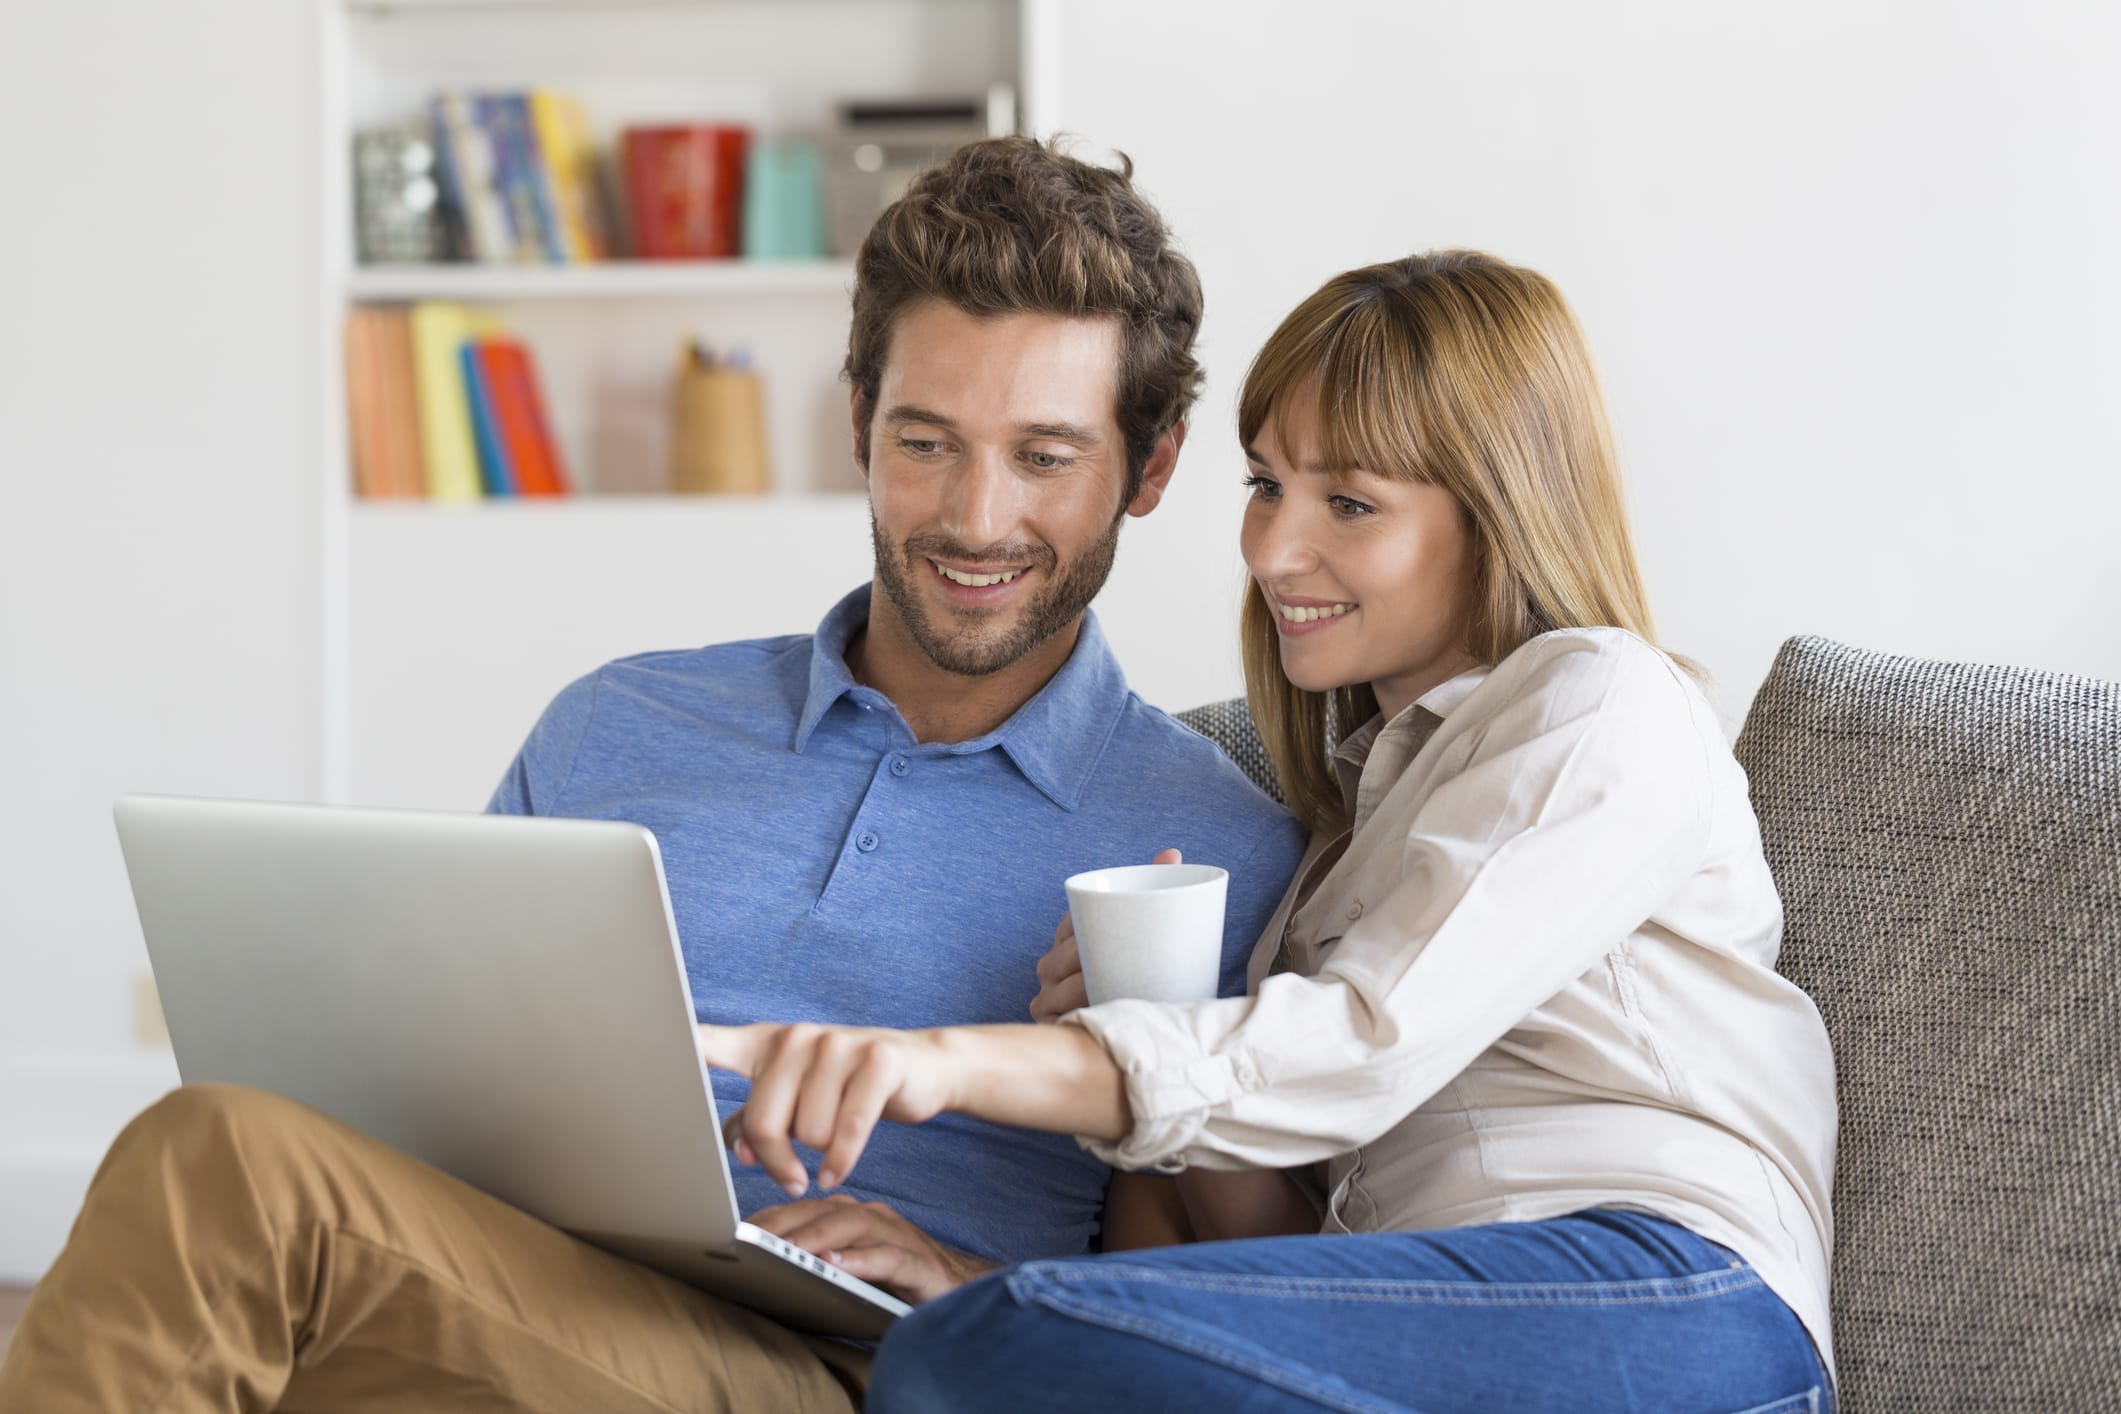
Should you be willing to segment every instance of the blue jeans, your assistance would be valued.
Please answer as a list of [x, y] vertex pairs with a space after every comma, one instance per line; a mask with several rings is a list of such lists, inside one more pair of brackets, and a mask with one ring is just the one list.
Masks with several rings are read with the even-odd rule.
[[1237, 1414], [1271, 1410], [1404, 1411], [1641, 1410], [1761, 1414], [1832, 1410], [1829, 1381], [1800, 1322], [1742, 1259], [1676, 1224], [1638, 1213], [1598, 1208], [1551, 1220], [1415, 1233], [1264, 1238], [1025, 1264], [975, 1281], [898, 1321], [880, 1348], [865, 1409], [871, 1414], [949, 1411], [1129, 1410]]

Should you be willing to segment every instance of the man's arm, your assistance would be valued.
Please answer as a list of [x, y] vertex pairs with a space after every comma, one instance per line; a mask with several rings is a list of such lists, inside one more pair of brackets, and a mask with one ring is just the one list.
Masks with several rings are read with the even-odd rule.
[[982, 1257], [944, 1246], [883, 1202], [862, 1202], [844, 1193], [821, 1199], [808, 1199], [758, 1210], [748, 1219], [757, 1227], [781, 1237], [852, 1274], [915, 1305], [933, 1299], [1000, 1265]]

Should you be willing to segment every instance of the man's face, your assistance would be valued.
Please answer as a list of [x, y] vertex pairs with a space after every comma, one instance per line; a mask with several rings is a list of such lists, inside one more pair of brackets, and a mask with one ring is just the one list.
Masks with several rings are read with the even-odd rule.
[[[1026, 313], [978, 319], [947, 303], [930, 300], [903, 311], [893, 330], [870, 429], [869, 485], [878, 579], [918, 647], [935, 665], [975, 677], [1001, 671], [1074, 622], [1099, 591], [1112, 568], [1126, 478], [1125, 450], [1115, 414], [1120, 333], [1114, 321]], [[1157, 496], [1147, 489], [1131, 509], [1143, 514]]]

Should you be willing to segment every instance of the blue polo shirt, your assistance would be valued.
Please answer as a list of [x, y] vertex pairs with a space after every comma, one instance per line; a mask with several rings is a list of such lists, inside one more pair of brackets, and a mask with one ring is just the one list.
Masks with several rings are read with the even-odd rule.
[[[724, 1024], [803, 1020], [904, 1028], [1027, 1020], [1037, 964], [1067, 906], [1062, 880], [1079, 870], [1142, 862], [1168, 846], [1230, 871], [1222, 989], [1241, 994], [1247, 957], [1302, 854], [1304, 832], [1212, 744], [1132, 694], [1092, 614], [1065, 666], [1005, 724], [974, 741], [922, 745], [889, 699], [853, 682], [844, 650], [869, 617], [866, 585], [839, 602], [814, 633], [623, 658], [568, 686], [544, 712], [488, 806], [492, 811], [634, 821], [657, 836], [699, 1019]], [[947, 1114], [923, 1126], [879, 1125], [846, 1190], [884, 1201], [948, 1245], [1006, 1262], [1082, 1252], [1095, 1233], [1108, 1170], [1071, 1140]], [[734, 1168], [743, 1212], [788, 1200], [760, 1170]], [[712, 1085], [724, 1115], [745, 1099], [747, 1082], [716, 1070]]]

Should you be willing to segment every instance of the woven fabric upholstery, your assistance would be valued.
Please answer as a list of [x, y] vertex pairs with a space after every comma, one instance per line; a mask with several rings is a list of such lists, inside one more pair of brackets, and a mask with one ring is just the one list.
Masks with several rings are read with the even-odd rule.
[[1817, 1000], [1836, 1049], [1842, 1130], [1835, 1193], [1834, 1324], [1845, 1411], [2121, 1409], [2121, 887], [2121, 685], [2050, 673], [1939, 663], [1861, 651], [1815, 637], [1784, 644], [1736, 743], [1787, 915], [1780, 969]]
[[1258, 735], [1244, 698], [1233, 698], [1175, 713], [1176, 720], [1215, 742], [1245, 773], [1262, 790], [1277, 802], [1286, 804], [1270, 760]]

